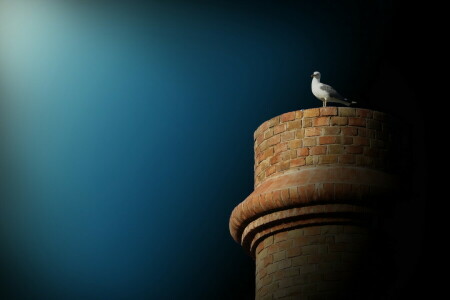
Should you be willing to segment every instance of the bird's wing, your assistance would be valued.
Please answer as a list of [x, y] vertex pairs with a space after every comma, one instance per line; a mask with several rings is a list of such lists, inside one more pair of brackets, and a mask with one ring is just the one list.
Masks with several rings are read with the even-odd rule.
[[335, 89], [328, 85], [324, 84], [322, 84], [319, 88], [327, 92], [330, 96], [330, 97], [341, 100], [347, 100], [339, 94]]

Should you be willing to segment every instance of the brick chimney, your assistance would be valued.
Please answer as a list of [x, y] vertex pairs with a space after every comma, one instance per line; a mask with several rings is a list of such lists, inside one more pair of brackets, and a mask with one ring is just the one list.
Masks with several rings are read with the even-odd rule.
[[380, 203], [387, 205], [397, 183], [392, 159], [392, 120], [386, 113], [365, 109], [342, 107], [324, 107], [289, 112], [273, 118], [260, 125], [254, 134], [255, 163], [254, 168], [255, 183], [253, 192], [233, 210], [229, 225], [232, 236], [256, 262], [256, 299], [367, 299], [366, 295], [372, 287], [376, 266], [373, 244]]

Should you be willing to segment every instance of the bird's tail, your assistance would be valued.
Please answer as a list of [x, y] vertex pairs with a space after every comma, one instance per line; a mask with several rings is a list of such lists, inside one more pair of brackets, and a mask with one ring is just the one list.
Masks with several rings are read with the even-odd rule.
[[345, 105], [349, 106], [353, 104], [354, 104], [358, 103], [355, 101], [351, 101], [345, 98], [344, 100], [346, 101]]

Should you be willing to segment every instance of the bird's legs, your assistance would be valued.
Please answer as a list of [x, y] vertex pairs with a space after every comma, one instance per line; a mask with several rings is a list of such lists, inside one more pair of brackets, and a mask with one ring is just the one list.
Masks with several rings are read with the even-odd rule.
[[326, 107], [327, 105], [327, 99], [324, 99], [323, 103], [323, 107]]

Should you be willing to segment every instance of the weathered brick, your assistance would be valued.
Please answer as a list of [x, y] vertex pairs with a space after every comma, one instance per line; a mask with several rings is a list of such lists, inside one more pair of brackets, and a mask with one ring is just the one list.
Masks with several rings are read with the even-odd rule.
[[296, 130], [295, 133], [295, 138], [298, 139], [303, 139], [304, 135], [304, 129], [298, 129], [300, 130]]
[[274, 165], [281, 161], [282, 161], [281, 155], [282, 154], [279, 153], [275, 154], [275, 155], [271, 157], [269, 161], [271, 165]]
[[312, 127], [312, 118], [305, 118], [304, 120], [303, 118], [302, 124], [303, 126], [301, 127], [305, 128]]
[[317, 145], [317, 139], [315, 138], [304, 138], [303, 141], [303, 145], [304, 147], [308, 147]]
[[348, 124], [348, 119], [347, 117], [343, 117], [333, 116], [335, 117], [331, 117], [330, 124], [330, 125], [334, 125], [343, 126]]
[[267, 139], [273, 136], [273, 130], [274, 129], [271, 128], [267, 129], [264, 133], [264, 139]]
[[345, 136], [354, 136], [358, 135], [358, 130], [360, 130], [360, 129], [352, 127], [343, 127], [342, 129], [341, 127], [342, 134]]
[[288, 232], [286, 231], [282, 232], [280, 232], [275, 235], [274, 238], [274, 243], [276, 243], [287, 240], [288, 234]]
[[323, 127], [322, 134], [323, 135], [336, 135], [340, 134], [341, 130], [341, 127], [337, 126], [332, 126], [330, 127]]
[[318, 155], [325, 154], [327, 149], [327, 147], [325, 146], [313, 146], [315, 147], [311, 147], [309, 151], [310, 155]]
[[356, 114], [355, 108], [339, 107], [338, 110], [338, 115], [344, 117], [354, 117]]
[[373, 112], [372, 110], [364, 109], [356, 109], [356, 115], [357, 117], [368, 118], [372, 118], [373, 116]]
[[301, 120], [293, 120], [295, 121], [291, 121], [287, 123], [287, 130], [292, 130], [301, 128]]
[[269, 167], [265, 170], [266, 174], [266, 178], [267, 177], [275, 173], [276, 171], [276, 167], [277, 166], [273, 165]]
[[286, 253], [286, 256], [289, 258], [298, 256], [302, 254], [301, 247], [293, 247], [289, 249], [288, 249]]
[[330, 117], [318, 117], [313, 119], [313, 126], [326, 126], [330, 125]]
[[286, 122], [291, 121], [295, 119], [295, 111], [291, 112], [290, 112], [282, 114], [280, 117], [281, 122]]
[[290, 155], [290, 159], [294, 159], [297, 158], [297, 153], [296, 149], [291, 149], [290, 151], [289, 149]]
[[276, 264], [278, 265], [278, 268], [279, 270], [284, 269], [290, 267], [291, 267], [292, 263], [291, 259], [285, 259], [280, 261], [279, 260]]
[[363, 149], [365, 149], [361, 146], [354, 146], [348, 145], [350, 146], [345, 146], [345, 152], [349, 154], [361, 154], [363, 153]]
[[297, 156], [308, 156], [309, 154], [309, 148], [305, 147], [297, 149]]
[[292, 159], [290, 162], [290, 167], [295, 167], [304, 166], [306, 163], [306, 161], [304, 157], [298, 157], [300, 158]]
[[303, 117], [303, 111], [299, 110], [300, 111], [296, 111], [295, 114], [295, 118], [298, 119], [302, 119]]
[[292, 140], [288, 142], [288, 145], [289, 149], [296, 149], [302, 146], [302, 141], [298, 139], [294, 140]]
[[336, 116], [338, 114], [337, 107], [321, 107], [323, 108], [319, 108], [320, 112], [320, 116]]
[[277, 167], [277, 172], [279, 172], [289, 169], [290, 162], [288, 161], [283, 161], [276, 165]]
[[302, 256], [297, 256], [292, 258], [292, 264], [293, 266], [306, 265], [307, 263], [307, 256], [305, 255], [300, 255]]
[[274, 146], [274, 153], [278, 153], [283, 152], [287, 150], [288, 150], [288, 144], [286, 143], [279, 143]]
[[273, 262], [277, 262], [286, 258], [286, 251], [280, 251], [273, 254]]
[[337, 137], [335, 136], [323, 136], [319, 137], [319, 145], [330, 144], [335, 144], [337, 141]]
[[321, 135], [321, 128], [313, 127], [309, 127], [311, 128], [305, 128], [305, 132], [304, 133], [305, 137], [317, 136]]
[[294, 139], [295, 135], [295, 131], [288, 131], [280, 134], [281, 138], [281, 142], [284, 142]]
[[268, 266], [268, 265], [273, 263], [274, 262], [274, 258], [273, 255], [268, 255], [264, 257], [262, 262], [263, 266], [264, 267]]
[[353, 126], [366, 127], [366, 121], [368, 121], [364, 118], [354, 117], [349, 117], [348, 120], [348, 125]]
[[320, 112], [319, 108], [312, 108], [314, 109], [310, 109], [304, 110], [303, 115], [305, 118], [308, 117], [315, 117], [319, 116]]
[[328, 153], [331, 154], [339, 154], [343, 153], [344, 149], [344, 146], [342, 145], [329, 145], [328, 148]]
[[284, 124], [280, 124], [274, 127], [273, 132], [274, 134], [278, 134], [285, 131], [287, 126], [285, 125], [287, 124], [282, 123]]
[[280, 143], [281, 139], [280, 135], [276, 135], [272, 137], [267, 140], [268, 144], [268, 146], [272, 146], [277, 144]]

